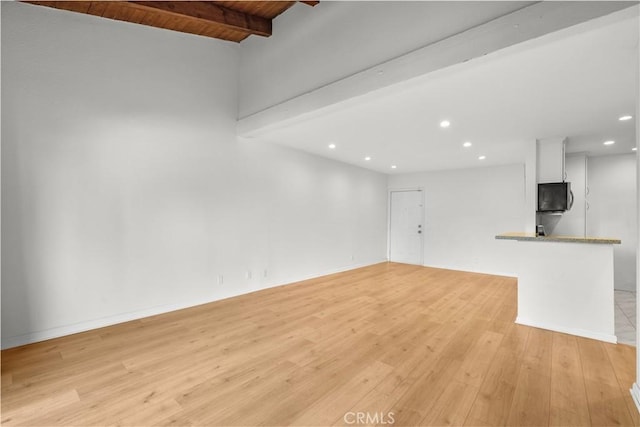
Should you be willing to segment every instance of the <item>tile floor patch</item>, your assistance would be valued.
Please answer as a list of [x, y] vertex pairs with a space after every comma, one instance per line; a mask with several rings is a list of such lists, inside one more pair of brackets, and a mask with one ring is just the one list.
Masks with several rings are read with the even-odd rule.
[[615, 301], [615, 333], [619, 343], [636, 346], [636, 293], [628, 291], [616, 290], [614, 291]]

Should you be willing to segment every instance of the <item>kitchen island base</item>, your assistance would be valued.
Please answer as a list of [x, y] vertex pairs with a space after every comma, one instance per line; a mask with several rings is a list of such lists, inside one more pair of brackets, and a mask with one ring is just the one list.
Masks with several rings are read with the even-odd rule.
[[518, 240], [514, 247], [519, 259], [517, 268], [518, 286], [518, 311], [516, 323], [614, 343], [618, 342], [615, 333], [614, 292], [614, 264], [613, 243], [582, 243], [576, 240], [566, 241], [535, 239], [523, 240], [513, 238], [509, 240]]

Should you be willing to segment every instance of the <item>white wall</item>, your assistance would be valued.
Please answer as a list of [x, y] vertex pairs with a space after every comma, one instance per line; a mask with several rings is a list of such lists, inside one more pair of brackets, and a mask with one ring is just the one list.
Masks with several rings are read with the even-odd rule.
[[13, 2], [2, 2], [2, 342], [4, 347], [60, 335], [203, 302], [342, 269], [385, 260], [387, 176], [274, 146], [240, 142], [235, 138], [239, 53], [235, 44]]
[[353, 1], [322, 1], [313, 8], [298, 3], [274, 20], [273, 36], [267, 38], [252, 37], [242, 42], [240, 88], [240, 118], [244, 117], [292, 98], [428, 45], [527, 6], [535, 2], [447, 2], [375, 1], [371, 2]]
[[587, 235], [618, 238], [622, 240], [622, 244], [614, 246], [615, 285], [616, 289], [636, 291], [636, 272], [637, 222], [636, 171], [636, 156], [631, 154], [609, 156], [589, 157], [587, 165], [587, 170], [589, 193], [587, 197], [588, 206], [587, 215]]
[[494, 240], [496, 235], [504, 232], [521, 230], [525, 220], [524, 165], [510, 165], [505, 166], [419, 173], [415, 174], [393, 175], [389, 177], [389, 188], [393, 189], [422, 187], [425, 193], [425, 227], [424, 262], [426, 266], [495, 274], [515, 275], [517, 259], [514, 255], [513, 246], [514, 242]]

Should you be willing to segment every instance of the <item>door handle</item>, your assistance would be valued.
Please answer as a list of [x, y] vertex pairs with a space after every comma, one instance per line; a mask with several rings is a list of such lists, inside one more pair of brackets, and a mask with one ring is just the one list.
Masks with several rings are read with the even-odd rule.
[[574, 195], [572, 191], [570, 189], [570, 202], [568, 210], [571, 210], [572, 206], [573, 208], [574, 200]]

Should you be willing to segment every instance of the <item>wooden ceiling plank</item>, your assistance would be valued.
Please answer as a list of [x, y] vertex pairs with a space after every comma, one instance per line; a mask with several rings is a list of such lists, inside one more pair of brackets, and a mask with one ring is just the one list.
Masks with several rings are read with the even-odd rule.
[[[237, 32], [232, 36], [226, 35], [230, 30], [216, 23], [204, 20], [200, 20], [182, 16], [149, 9], [146, 13], [145, 17], [140, 23], [148, 26], [164, 28], [169, 30], [187, 33], [236, 42], [244, 38], [248, 37], [249, 33], [245, 32]], [[143, 11], [143, 9], [135, 9], [138, 11]]]
[[125, 20], [129, 22], [141, 24], [147, 17], [148, 13], [149, 12], [135, 8], [129, 8], [126, 13], [116, 18], [116, 19], [121, 20]]
[[105, 18], [117, 20], [121, 13], [122, 7], [117, 3], [119, 2], [107, 2], [106, 1], [107, 5], [103, 11], [101, 16]]
[[91, 1], [28, 1], [27, 3], [55, 8], [65, 10], [83, 13], [87, 13], [90, 7]]
[[249, 1], [244, 0], [240, 1], [215, 1], [220, 6], [257, 16], [269, 19], [273, 19], [296, 3], [295, 1]]
[[[296, 1], [134, 1], [117, 0], [99, 1], [54, 1], [22, 0], [23, 2], [92, 15], [122, 21], [195, 34], [237, 42], [244, 40], [250, 35], [270, 36], [272, 32], [272, 19], [293, 5]], [[317, 4], [317, 2], [310, 1], [306, 4]]]
[[142, 25], [157, 27], [167, 29], [176, 30], [170, 24], [176, 19], [168, 14], [160, 15], [151, 12], [146, 13], [144, 18], [141, 22]]
[[299, 0], [299, 2], [310, 6], [313, 7], [319, 3], [319, 1], [301, 0]]
[[88, 14], [102, 17], [108, 5], [108, 2], [102, 1], [90, 1], [90, 6], [87, 12]]
[[249, 34], [245, 32], [234, 31], [212, 24], [210, 24], [205, 26], [201, 33], [203, 36], [221, 39], [235, 42], [239, 42], [243, 40], [249, 36]]
[[230, 9], [217, 5], [211, 2], [199, 1], [132, 1], [127, 3], [139, 7], [157, 10], [166, 13], [182, 17], [212, 22], [230, 29], [268, 37], [272, 34], [272, 25], [271, 20]]

